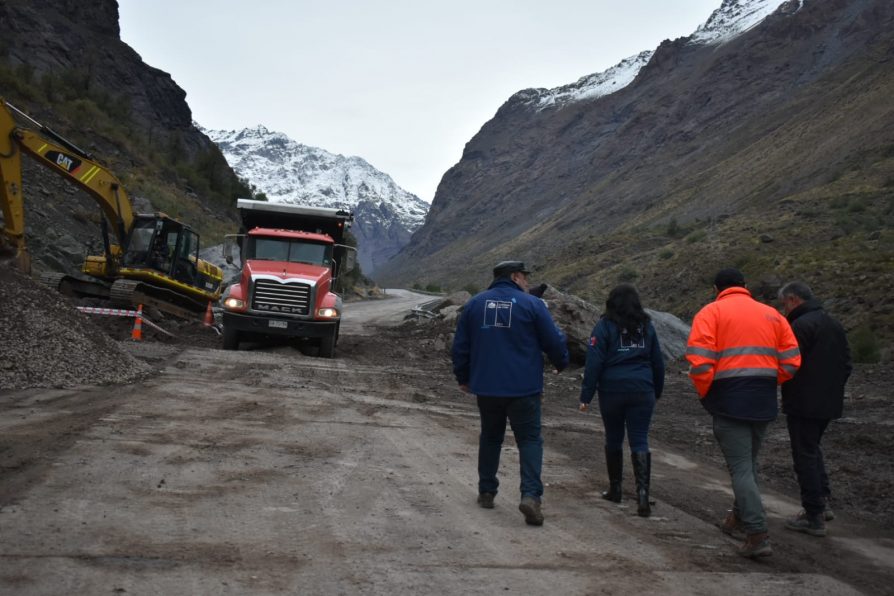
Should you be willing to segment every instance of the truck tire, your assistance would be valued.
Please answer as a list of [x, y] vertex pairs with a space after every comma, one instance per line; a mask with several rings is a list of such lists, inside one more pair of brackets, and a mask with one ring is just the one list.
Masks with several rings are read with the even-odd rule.
[[333, 358], [338, 336], [338, 328], [336, 327], [330, 335], [321, 338], [319, 347], [318, 356], [324, 358]]
[[225, 325], [223, 329], [223, 346], [224, 350], [238, 350], [239, 344], [239, 331]]

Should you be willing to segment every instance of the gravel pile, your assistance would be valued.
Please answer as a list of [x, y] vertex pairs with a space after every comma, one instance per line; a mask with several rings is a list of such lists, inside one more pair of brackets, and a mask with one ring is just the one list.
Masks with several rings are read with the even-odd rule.
[[0, 389], [5, 390], [39, 387], [55, 387], [62, 388], [88, 384], [117, 384], [131, 382], [152, 370], [148, 365], [135, 359], [62, 296], [8, 266], [0, 266]]

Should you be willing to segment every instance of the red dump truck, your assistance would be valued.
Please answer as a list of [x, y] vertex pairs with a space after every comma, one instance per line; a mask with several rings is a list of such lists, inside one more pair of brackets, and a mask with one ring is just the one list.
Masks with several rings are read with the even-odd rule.
[[342, 312], [342, 298], [335, 291], [337, 278], [355, 267], [356, 249], [343, 244], [345, 234], [353, 220], [353, 214], [341, 209], [316, 208], [243, 199], [239, 199], [236, 204], [243, 224], [239, 235], [229, 236], [224, 248], [227, 263], [234, 263], [233, 249], [238, 246], [242, 268], [238, 280], [229, 286], [223, 298], [223, 349], [237, 350], [241, 341], [261, 341], [272, 336], [306, 339], [319, 346], [318, 356], [332, 358], [337, 343]]

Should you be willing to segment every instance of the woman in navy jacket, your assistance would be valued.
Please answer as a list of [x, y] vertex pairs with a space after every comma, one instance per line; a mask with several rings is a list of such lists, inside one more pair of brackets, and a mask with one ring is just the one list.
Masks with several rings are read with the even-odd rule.
[[665, 368], [657, 335], [649, 317], [642, 307], [638, 293], [632, 285], [622, 283], [611, 291], [607, 300], [605, 312], [592, 331], [587, 352], [585, 373], [580, 396], [580, 411], [585, 413], [598, 389], [599, 405], [605, 431], [605, 453], [610, 489], [602, 494], [604, 499], [620, 503], [622, 493], [623, 445], [626, 425], [636, 485], [638, 506], [637, 513], [644, 518], [650, 515], [649, 491], [651, 459], [648, 443], [648, 432], [654, 407], [663, 390]]

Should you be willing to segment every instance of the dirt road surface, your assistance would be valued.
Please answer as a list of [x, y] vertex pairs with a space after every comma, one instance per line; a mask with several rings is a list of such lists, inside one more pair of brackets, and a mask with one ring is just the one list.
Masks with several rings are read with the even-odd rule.
[[[639, 519], [630, 504], [631, 480], [625, 478], [626, 499], [620, 506], [598, 498], [604, 481], [600, 418], [576, 413], [578, 371], [548, 377], [545, 398], [544, 527], [527, 527], [517, 509], [518, 461], [511, 435], [504, 448], [497, 508], [488, 511], [476, 507], [477, 412], [473, 399], [455, 389], [443, 338], [426, 333], [423, 327], [396, 330], [409, 308], [427, 298], [404, 291], [390, 291], [388, 300], [348, 305], [336, 359], [308, 357], [289, 346], [255, 347], [237, 352], [145, 342], [128, 344], [133, 354], [156, 367], [159, 373], [136, 385], [0, 392], [0, 594], [486, 594], [501, 593], [602, 594], [891, 594], [894, 575], [894, 533], [841, 512], [824, 540], [785, 531], [781, 523], [799, 509], [793, 492], [765, 491], [775, 556], [755, 563], [735, 556], [736, 541], [721, 534], [715, 525], [731, 501], [728, 476], [715, 460], [655, 436], [653, 448], [654, 515]], [[671, 382], [664, 407], [683, 384]]]

